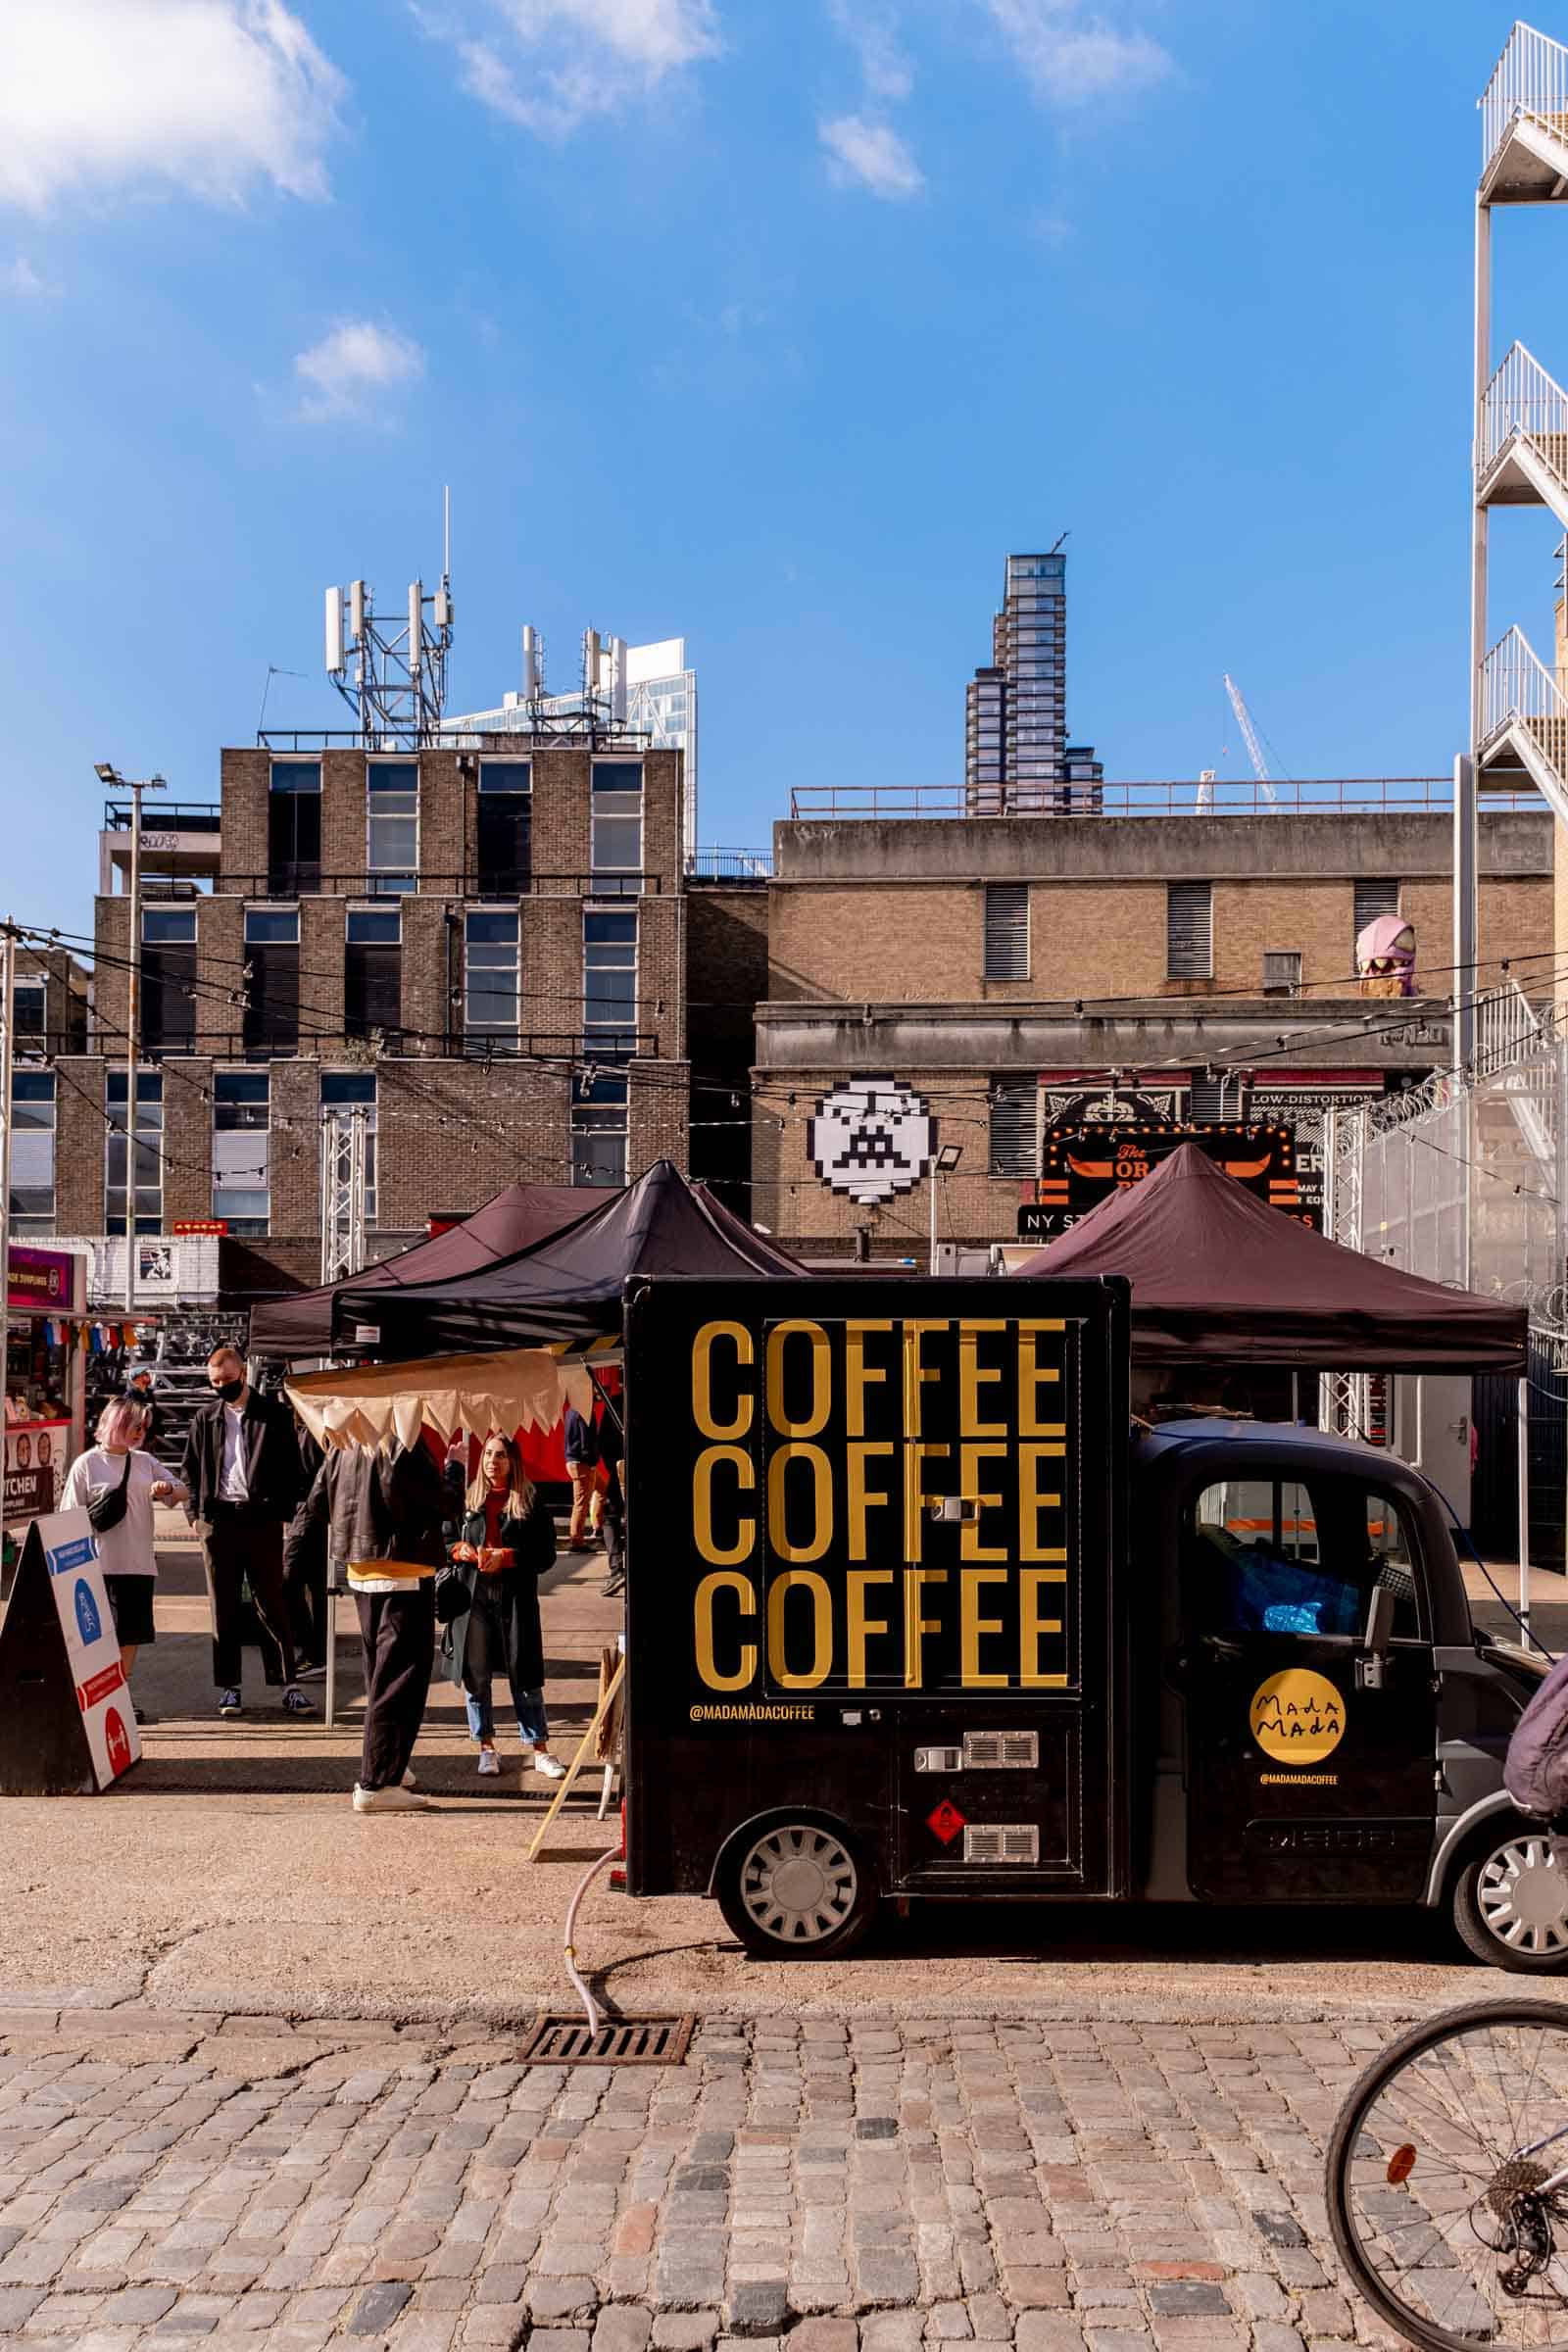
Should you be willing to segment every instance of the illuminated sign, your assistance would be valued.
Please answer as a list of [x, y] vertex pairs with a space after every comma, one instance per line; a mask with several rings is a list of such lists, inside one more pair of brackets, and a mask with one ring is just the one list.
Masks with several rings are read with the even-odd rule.
[[1296, 1138], [1290, 1126], [1215, 1123], [1182, 1128], [1091, 1124], [1046, 1136], [1035, 1200], [1018, 1210], [1018, 1238], [1048, 1241], [1066, 1232], [1113, 1193], [1132, 1190], [1184, 1144], [1194, 1144], [1220, 1168], [1267, 1203], [1314, 1227], [1320, 1222], [1316, 1205], [1304, 1199], [1297, 1161]]

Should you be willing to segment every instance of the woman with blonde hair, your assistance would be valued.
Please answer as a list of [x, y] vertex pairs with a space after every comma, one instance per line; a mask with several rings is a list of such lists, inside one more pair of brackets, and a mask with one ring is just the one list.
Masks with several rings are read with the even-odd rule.
[[468, 1604], [451, 1624], [451, 1680], [465, 1694], [470, 1735], [479, 1744], [478, 1772], [485, 1777], [499, 1773], [491, 1696], [496, 1665], [505, 1667], [525, 1757], [531, 1752], [534, 1770], [550, 1780], [564, 1778], [564, 1768], [549, 1752], [538, 1582], [556, 1559], [555, 1526], [524, 1470], [514, 1440], [492, 1431], [482, 1449], [477, 1475], [467, 1488], [460, 1539], [450, 1546], [450, 1559], [467, 1591]]
[[[123, 1396], [111, 1401], [101, 1413], [95, 1432], [95, 1444], [73, 1463], [61, 1498], [61, 1510], [87, 1508], [89, 1497], [115, 1489], [123, 1491], [123, 1510], [115, 1524], [95, 1531], [95, 1541], [127, 1679], [141, 1645], [155, 1642], [153, 1596], [157, 1574], [153, 1504], [187, 1501], [186, 1489], [143, 1447], [151, 1416], [139, 1401]], [[142, 1723], [154, 1720], [142, 1707], [137, 1710]]]

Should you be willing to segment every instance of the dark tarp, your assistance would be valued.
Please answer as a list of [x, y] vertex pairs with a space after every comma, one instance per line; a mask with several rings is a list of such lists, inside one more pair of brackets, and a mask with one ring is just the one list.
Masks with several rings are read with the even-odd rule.
[[602, 1190], [540, 1184], [515, 1184], [506, 1187], [450, 1231], [415, 1245], [336, 1284], [310, 1290], [253, 1308], [249, 1342], [255, 1354], [290, 1360], [333, 1353], [332, 1303], [335, 1294], [352, 1284], [357, 1292], [425, 1280], [452, 1281], [509, 1256], [604, 1208], [606, 1197]]
[[1102, 1202], [1013, 1279], [1120, 1274], [1130, 1278], [1133, 1353], [1139, 1363], [1172, 1363], [1193, 1358], [1337, 1370], [1469, 1371], [1525, 1369], [1527, 1315], [1524, 1308], [1427, 1281], [1316, 1235], [1309, 1227], [1263, 1203], [1190, 1144], [1178, 1150], [1145, 1180]]
[[803, 1271], [797, 1262], [685, 1178], [666, 1158], [596, 1213], [551, 1238], [464, 1279], [378, 1290], [349, 1284], [339, 1291], [336, 1309], [340, 1326], [378, 1324], [380, 1352], [402, 1356], [620, 1334], [622, 1284], [634, 1274], [737, 1280], [799, 1279]]

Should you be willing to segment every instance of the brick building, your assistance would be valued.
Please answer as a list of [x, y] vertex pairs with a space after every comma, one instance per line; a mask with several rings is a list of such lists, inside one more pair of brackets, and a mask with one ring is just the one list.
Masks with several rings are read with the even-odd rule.
[[[769, 988], [758, 1009], [752, 1174], [755, 1214], [785, 1247], [804, 1254], [926, 1258], [934, 1183], [940, 1239], [971, 1246], [1013, 1240], [1052, 1130], [1088, 1118], [1157, 1122], [1250, 1119], [1290, 1125], [1310, 1185], [1327, 1108], [1410, 1084], [1446, 1060], [1449, 1048], [1451, 815], [1383, 806], [1395, 794], [1347, 786], [1336, 813], [1212, 811], [1045, 819], [881, 818], [869, 797], [864, 816], [845, 815], [778, 824], [768, 903]], [[941, 1146], [961, 1148], [958, 1164], [870, 1207], [826, 1183], [808, 1153], [808, 1121], [826, 1091], [855, 1076], [904, 1080], [937, 1120]], [[1522, 984], [1544, 1001], [1552, 995], [1553, 899], [1551, 819], [1544, 812], [1498, 808], [1482, 817], [1480, 913], [1482, 958], [1510, 957]], [[1362, 997], [1355, 981], [1354, 939], [1373, 915], [1394, 910], [1416, 929], [1421, 994], [1396, 1004]], [[1132, 808], [1138, 787], [1105, 787]]]
[[218, 805], [146, 805], [140, 941], [132, 942], [124, 881], [127, 812], [112, 801], [102, 835], [92, 1032], [53, 1048], [54, 1143], [31, 1229], [91, 1237], [125, 1233], [126, 1022], [130, 957], [140, 964], [142, 1048], [135, 1119], [134, 1231], [149, 1237], [206, 1218], [225, 1221], [221, 1288], [229, 1302], [318, 1278], [322, 1114], [363, 1105], [373, 1133], [366, 1220], [371, 1256], [422, 1237], [431, 1214], [466, 1212], [509, 1181], [615, 1185], [662, 1154], [687, 1163], [689, 1061], [685, 1000], [688, 904], [680, 840], [681, 756], [621, 735], [608, 742], [517, 737], [385, 755], [317, 737], [288, 750], [225, 749]]

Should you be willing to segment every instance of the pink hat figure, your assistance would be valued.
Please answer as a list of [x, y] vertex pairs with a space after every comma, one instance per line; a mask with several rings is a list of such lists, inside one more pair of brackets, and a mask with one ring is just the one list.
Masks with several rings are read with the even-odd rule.
[[1413, 996], [1417, 993], [1415, 967], [1416, 944], [1413, 928], [1398, 914], [1385, 914], [1374, 918], [1356, 937], [1355, 950], [1361, 995], [1379, 997]]

